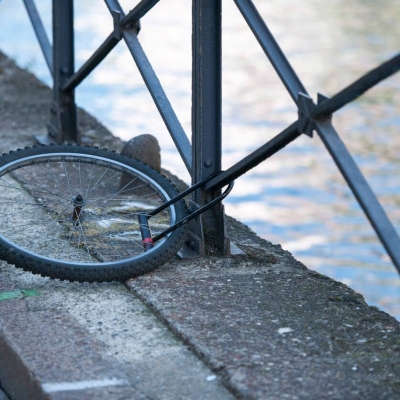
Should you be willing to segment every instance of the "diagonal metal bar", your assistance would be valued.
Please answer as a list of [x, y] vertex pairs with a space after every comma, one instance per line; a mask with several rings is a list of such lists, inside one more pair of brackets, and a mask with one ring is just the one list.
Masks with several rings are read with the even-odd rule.
[[152, 8], [160, 1], [158, 0], [143, 0], [135, 7], [122, 19], [121, 24], [122, 26], [131, 25], [132, 25], [138, 22], [140, 18], [141, 18]]
[[306, 90], [279, 46], [256, 8], [251, 0], [234, 0], [236, 4], [270, 61], [296, 104], [299, 92], [307, 94]]
[[227, 170], [222, 172], [205, 185], [205, 189], [220, 189], [242, 175], [279, 151], [291, 142], [301, 135], [301, 133], [298, 129], [298, 122], [296, 121], [287, 128], [265, 144], [231, 167]]
[[[113, 49], [120, 40], [116, 37], [114, 33], [111, 33], [103, 43], [74, 75], [67, 81], [63, 87], [63, 90], [67, 90], [71, 88], [75, 88], [77, 86], [96, 68]], [[160, 0], [143, 0], [120, 21], [121, 26], [137, 23], [141, 17], [142, 17]], [[118, 2], [112, 1], [106, 1], [107, 5], [111, 12], [116, 10], [122, 17], [124, 13]]]
[[108, 37], [103, 43], [93, 54], [81, 67], [76, 73], [69, 78], [62, 88], [63, 92], [73, 88], [77, 87], [106, 57], [116, 45], [119, 41], [112, 32]]
[[388, 253], [400, 273], [400, 239], [396, 231], [386, 215], [382, 207], [345, 146], [329, 120], [315, 121], [315, 128], [354, 194]]
[[114, 10], [115, 11], [119, 12], [122, 18], [125, 17], [125, 14], [123, 10], [118, 1], [119, 0], [104, 0], [111, 14]]
[[41, 48], [47, 65], [52, 76], [53, 74], [52, 47], [50, 43], [35, 4], [33, 0], [23, 0], [30, 19], [33, 27]]
[[[192, 147], [189, 140], [180, 123], [161, 85], [144, 51], [139, 42], [135, 28], [126, 27], [122, 27], [122, 35], [135, 62], [163, 120], [180, 154], [189, 173], [192, 174]], [[119, 12], [122, 19], [126, 16], [118, 0], [104, 0], [111, 14], [114, 14], [115, 11]], [[143, 1], [143, 4], [148, 1]]]
[[318, 117], [330, 115], [334, 112], [341, 108], [346, 104], [352, 101], [383, 80], [400, 70], [400, 54], [396, 55], [396, 56], [372, 70], [328, 100], [317, 106], [313, 111], [312, 116], [318, 118]]
[[132, 55], [146, 85], [169, 132], [183, 160], [188, 171], [191, 173], [192, 167], [192, 148], [190, 142], [179, 121], [160, 83], [138, 40], [136, 33], [133, 28], [123, 28], [123, 37], [127, 45], [129, 50]]

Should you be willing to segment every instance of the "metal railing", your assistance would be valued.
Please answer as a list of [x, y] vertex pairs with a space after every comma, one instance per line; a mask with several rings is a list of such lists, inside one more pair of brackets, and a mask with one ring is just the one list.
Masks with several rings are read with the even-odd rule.
[[[80, 141], [78, 130], [74, 90], [96, 67], [121, 40], [125, 42], [149, 91], [185, 165], [191, 175], [193, 184], [221, 171], [221, 26], [222, 0], [192, 0], [193, 33], [192, 38], [192, 146], [182, 127], [138, 39], [141, 18], [157, 4], [159, 0], [142, 0], [126, 15], [117, 0], [104, 0], [114, 22], [114, 29], [100, 46], [78, 71], [74, 71], [73, 0], [53, 0], [53, 49], [49, 42], [33, 0], [24, 0], [24, 2], [54, 81], [49, 133], [50, 141]], [[384, 79], [400, 70], [400, 54], [365, 75], [329, 99], [319, 94], [315, 104], [288, 61], [251, 0], [233, 0], [267, 56], [296, 105], [298, 110], [298, 116], [288, 128], [239, 162], [210, 180], [204, 188], [197, 191], [192, 203], [202, 205], [219, 195], [221, 188], [278, 151], [304, 133], [311, 137], [314, 131], [319, 135], [354, 194], [396, 267], [400, 271], [400, 239], [377, 199], [332, 124], [332, 114]], [[226, 237], [223, 207], [220, 203], [191, 225], [198, 252], [210, 249], [225, 254], [229, 252], [229, 242]]]

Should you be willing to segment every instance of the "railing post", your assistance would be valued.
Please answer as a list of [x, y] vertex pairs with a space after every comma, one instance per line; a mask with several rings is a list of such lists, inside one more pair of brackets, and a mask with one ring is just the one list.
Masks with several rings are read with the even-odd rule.
[[[193, 166], [192, 183], [197, 182], [221, 170], [221, 116], [222, 112], [221, 91], [221, 28], [222, 0], [193, 0], [192, 4], [193, 8], [192, 62], [192, 136]], [[211, 254], [229, 254], [229, 242], [225, 234], [225, 218], [223, 206], [219, 204], [203, 214], [201, 222], [203, 226], [205, 252]], [[221, 192], [198, 190], [195, 195], [195, 202], [202, 205], [215, 197]]]
[[77, 124], [77, 111], [75, 101], [74, 89], [62, 90], [63, 85], [74, 74], [74, 35], [73, 12], [73, 0], [52, 0], [53, 14], [53, 67], [54, 71], [53, 80], [53, 103], [50, 111], [50, 124], [48, 125], [50, 140], [60, 142], [67, 141], [80, 142]]

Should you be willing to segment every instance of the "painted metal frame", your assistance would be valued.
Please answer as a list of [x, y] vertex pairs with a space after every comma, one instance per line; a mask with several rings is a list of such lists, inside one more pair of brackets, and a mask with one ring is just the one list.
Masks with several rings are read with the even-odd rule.
[[[192, 87], [192, 146], [169, 102], [161, 85], [138, 39], [141, 18], [157, 4], [159, 0], [142, 0], [126, 16], [117, 0], [104, 0], [114, 21], [114, 29], [101, 45], [78, 71], [74, 72], [73, 35], [73, 0], [53, 0], [53, 50], [48, 40], [33, 0], [23, 0], [33, 25], [47, 64], [54, 80], [54, 103], [52, 107], [49, 133], [52, 139], [80, 141], [77, 126], [74, 90], [96, 67], [116, 45], [119, 41], [124, 40], [158, 109], [185, 165], [192, 177], [192, 184], [211, 177], [205, 187], [196, 191], [192, 204], [200, 206], [219, 196], [223, 187], [280, 150], [302, 134], [312, 136], [314, 131], [319, 135], [344, 177], [399, 272], [400, 268], [400, 238], [377, 199], [332, 124], [332, 114], [384, 79], [400, 70], [400, 54], [394, 57], [368, 73], [331, 98], [318, 95], [317, 105], [312, 100], [251, 0], [233, 0], [237, 6], [298, 108], [298, 118], [288, 127], [271, 140], [227, 170], [221, 173], [221, 26], [222, 0], [193, 0]], [[196, 222], [197, 235], [207, 248], [214, 248], [217, 252], [225, 254], [229, 253], [229, 244], [226, 237], [223, 206], [219, 204], [211, 209]]]

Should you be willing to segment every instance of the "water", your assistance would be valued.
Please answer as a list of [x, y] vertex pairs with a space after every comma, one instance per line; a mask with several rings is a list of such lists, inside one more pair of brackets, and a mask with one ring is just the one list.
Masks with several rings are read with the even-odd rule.
[[[279, 153], [238, 180], [232, 193], [225, 201], [227, 213], [246, 223], [261, 236], [273, 242], [281, 244], [309, 267], [344, 282], [363, 294], [369, 304], [376, 305], [400, 319], [400, 278], [357, 203], [318, 137], [310, 138], [303, 136]], [[254, 1], [309, 93], [315, 98], [317, 91], [331, 96], [370, 69], [398, 52], [400, 1], [388, 0], [383, 4], [372, 0], [300, 0], [295, 2], [288, 0]], [[223, 5], [223, 169], [228, 167], [271, 138], [296, 119], [296, 109], [232, 1], [224, 0]], [[334, 125], [367, 178], [396, 228], [400, 232], [400, 157], [400, 77], [398, 73], [370, 91], [362, 98], [335, 114]], [[126, 140], [140, 133], [151, 133], [157, 136], [162, 148], [163, 165], [189, 182], [188, 176], [158, 113], [125, 46], [122, 42], [77, 90], [77, 103], [94, 115], [117, 135]], [[186, 132], [190, 134], [191, 100], [191, 2], [187, 0], [162, 0], [142, 21], [141, 42]], [[28, 68], [49, 85], [50, 78], [21, 1], [3, 0], [0, 4], [0, 48], [24, 67]], [[101, 0], [81, 0], [76, 2], [76, 62], [78, 68], [103, 41], [112, 29], [112, 23], [105, 6]], [[37, 0], [38, 6], [46, 26], [50, 32], [50, 0]], [[138, 2], [120, 1], [126, 11]]]

